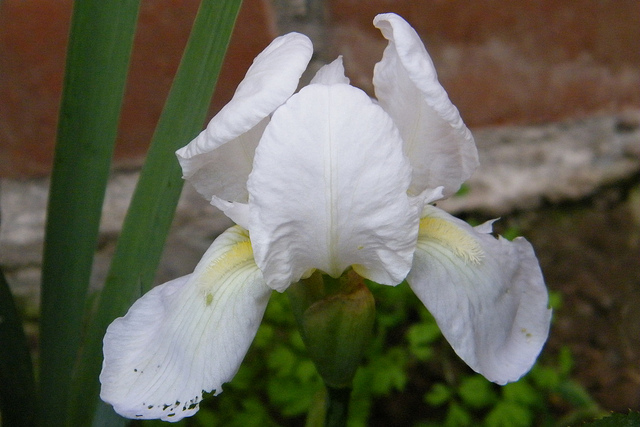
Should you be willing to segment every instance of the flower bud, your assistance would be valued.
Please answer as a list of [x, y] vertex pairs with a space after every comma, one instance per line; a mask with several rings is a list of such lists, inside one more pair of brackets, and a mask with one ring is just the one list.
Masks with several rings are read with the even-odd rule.
[[290, 298], [302, 336], [311, 358], [327, 386], [338, 388], [350, 387], [364, 351], [371, 338], [375, 315], [375, 303], [374, 298], [361, 277], [351, 270], [336, 279], [316, 272], [310, 277], [290, 287], [287, 292]]

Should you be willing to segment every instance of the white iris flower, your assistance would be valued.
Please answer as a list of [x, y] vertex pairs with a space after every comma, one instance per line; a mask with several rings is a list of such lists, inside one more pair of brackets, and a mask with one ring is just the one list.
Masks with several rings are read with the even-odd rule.
[[272, 290], [281, 291], [317, 270], [337, 278], [350, 268], [366, 279], [392, 286], [405, 280], [431, 313], [457, 354], [473, 369], [498, 384], [516, 380], [530, 369], [547, 338], [551, 313], [542, 274], [530, 243], [520, 237], [511, 242], [491, 235], [490, 222], [474, 228], [429, 203], [455, 193], [479, 164], [473, 139], [437, 78], [434, 66], [416, 32], [399, 15], [383, 14], [373, 20], [389, 43], [374, 71], [375, 100], [348, 83], [341, 58], [320, 69], [309, 85], [294, 93], [312, 54], [312, 44], [305, 35], [293, 33], [277, 38], [257, 57], [233, 97], [197, 138], [176, 153], [187, 181], [237, 223], [215, 240], [192, 273], [154, 288], [135, 303], [124, 317], [114, 320], [105, 335], [101, 397], [123, 416], [177, 421], [196, 412], [204, 392], [217, 391], [235, 375], [257, 331]]

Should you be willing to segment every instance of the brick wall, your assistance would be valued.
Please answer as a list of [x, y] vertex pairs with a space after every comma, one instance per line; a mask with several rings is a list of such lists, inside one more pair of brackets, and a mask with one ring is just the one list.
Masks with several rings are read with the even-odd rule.
[[[640, 3], [636, 0], [605, 0], [510, 2], [487, 0], [472, 2], [446, 0], [245, 0], [211, 109], [211, 115], [229, 99], [255, 55], [277, 34], [295, 30], [307, 33], [315, 42], [317, 63], [330, 61], [338, 54], [344, 55], [347, 72], [354, 84], [370, 92], [372, 67], [380, 58], [385, 42], [370, 22], [377, 13], [393, 11], [405, 17], [420, 33], [435, 62], [441, 81], [468, 124], [474, 127], [519, 123], [538, 123], [571, 117], [612, 113], [640, 106]], [[0, 5], [0, 176], [23, 177], [43, 175], [49, 172], [52, 158], [63, 73], [67, 34], [71, 12], [71, 0], [1, 0]], [[136, 166], [140, 164], [168, 91], [199, 2], [195, 0], [143, 0], [116, 154], [118, 166]]]

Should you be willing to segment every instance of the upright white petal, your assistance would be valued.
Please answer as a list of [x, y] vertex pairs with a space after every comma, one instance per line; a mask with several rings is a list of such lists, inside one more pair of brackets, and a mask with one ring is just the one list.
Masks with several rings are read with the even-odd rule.
[[324, 84], [328, 85], [341, 83], [344, 84], [349, 84], [349, 79], [345, 75], [345, 73], [342, 56], [340, 56], [332, 62], [321, 67], [310, 82], [310, 84]]
[[402, 151], [402, 140], [390, 117], [362, 91], [344, 84], [327, 85], [313, 84], [303, 89], [275, 112], [256, 151], [254, 168], [249, 178], [250, 230], [257, 263], [262, 270], [268, 285], [281, 291], [311, 269], [315, 268], [336, 277], [352, 264], [358, 273], [376, 282], [395, 285], [403, 280], [410, 267], [417, 231], [419, 212], [406, 193], [410, 180], [410, 166]]
[[450, 101], [445, 91], [438, 81], [433, 63], [415, 30], [399, 16], [394, 14], [381, 14], [374, 19], [374, 24], [389, 41], [381, 61], [375, 66], [373, 81], [376, 95], [381, 105], [392, 117], [399, 129], [405, 142], [405, 152], [411, 162], [413, 173], [410, 194], [420, 194], [424, 189], [444, 186], [443, 195], [447, 197], [456, 192], [462, 183], [468, 179], [478, 165], [478, 157], [472, 135], [463, 122], [458, 111]]
[[460, 357], [473, 369], [492, 381], [501, 384], [517, 380], [531, 368], [548, 336], [551, 312], [547, 306], [548, 297], [541, 271], [532, 247], [523, 237], [510, 242], [503, 238], [497, 239], [490, 235], [490, 223], [485, 223], [476, 229], [433, 206], [427, 206], [423, 212], [413, 266], [407, 280], [415, 293], [433, 315], [446, 338]]
[[233, 202], [247, 202], [246, 181], [251, 170], [255, 148], [268, 121], [268, 116], [291, 96], [296, 89], [300, 78], [310, 60], [313, 49], [310, 40], [302, 34], [291, 33], [277, 38], [261, 53], [255, 59], [244, 79], [238, 87], [232, 99], [210, 122], [205, 130], [187, 145], [176, 152], [183, 170], [183, 174], [208, 201], [214, 196]]
[[271, 290], [265, 284], [255, 263], [246, 231], [236, 226], [217, 237], [192, 274], [155, 287], [136, 302], [125, 316], [117, 319], [110, 325], [104, 339], [104, 361], [100, 380], [102, 384], [101, 397], [105, 402], [112, 404], [116, 412], [128, 418], [141, 419], [160, 418], [167, 421], [177, 421], [196, 412], [203, 392], [222, 391], [221, 386], [234, 376], [260, 324]]

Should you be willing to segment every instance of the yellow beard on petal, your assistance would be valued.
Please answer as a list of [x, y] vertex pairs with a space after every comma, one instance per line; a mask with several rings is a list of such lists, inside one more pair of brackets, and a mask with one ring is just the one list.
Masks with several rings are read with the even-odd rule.
[[253, 251], [250, 240], [246, 240], [242, 240], [234, 243], [232, 247], [210, 263], [207, 267], [205, 272], [198, 281], [205, 295], [205, 305], [210, 307], [214, 298], [212, 294], [216, 285], [232, 276], [242, 269], [245, 264], [254, 264]]
[[419, 240], [430, 240], [450, 250], [457, 256], [467, 262], [474, 264], [480, 264], [484, 256], [484, 252], [480, 244], [474, 237], [455, 225], [443, 219], [430, 217], [425, 217], [420, 220], [419, 233]]

